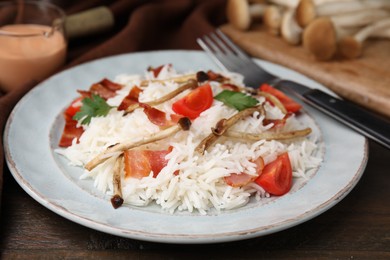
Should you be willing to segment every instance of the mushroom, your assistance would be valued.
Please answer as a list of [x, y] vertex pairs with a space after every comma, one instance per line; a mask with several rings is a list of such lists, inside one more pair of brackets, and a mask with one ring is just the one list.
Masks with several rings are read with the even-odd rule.
[[[186, 84], [184, 84], [174, 90], [159, 98], [155, 100], [144, 102], [143, 103], [151, 106], [155, 106], [171, 99], [188, 89], [195, 89], [198, 85], [196, 80], [194, 79], [189, 79]], [[135, 103], [126, 108], [126, 113], [129, 113], [140, 107], [140, 103]]]
[[287, 114], [287, 111], [283, 104], [282, 104], [278, 98], [271, 94], [270, 93], [258, 90], [257, 93], [259, 95], [264, 97], [270, 101], [277, 107], [278, 107], [283, 114]]
[[167, 79], [159, 79], [143, 80], [141, 81], [140, 86], [144, 87], [150, 84], [151, 83], [162, 83], [168, 82], [183, 83], [192, 79], [196, 79], [196, 74], [189, 74], [181, 76], [169, 78]]
[[235, 131], [229, 130], [225, 133], [225, 136], [242, 139], [255, 141], [262, 140], [267, 140], [265, 141], [274, 140], [286, 140], [295, 138], [302, 137], [309, 135], [312, 131], [312, 129], [310, 128], [304, 128], [304, 129], [285, 132], [265, 132], [257, 134], [239, 132]]
[[[298, 5], [300, 1], [301, 0], [268, 0], [268, 2], [281, 6], [288, 8], [296, 8]], [[330, 2], [334, 2], [349, 1], [353, 1], [351, 0], [313, 0], [316, 5], [317, 5]]]
[[301, 41], [301, 37], [303, 30], [297, 23], [295, 19], [295, 9], [288, 9], [288, 10], [284, 12], [282, 19], [281, 28], [281, 33], [282, 37], [286, 42], [290, 44], [295, 45], [299, 44]]
[[249, 29], [253, 19], [257, 19], [262, 17], [266, 6], [265, 4], [259, 3], [249, 4], [248, 0], [229, 0], [227, 4], [226, 14], [228, 20], [236, 29], [244, 31]]
[[268, 31], [273, 35], [279, 35], [282, 21], [283, 12], [283, 8], [279, 6], [273, 5], [269, 5], [271, 6], [266, 7], [264, 12], [263, 21]]
[[113, 180], [114, 194], [111, 199], [112, 206], [116, 209], [120, 207], [123, 203], [124, 201], [122, 197], [121, 179], [122, 165], [122, 156], [120, 156], [116, 158], [116, 159], [113, 171]]
[[304, 48], [314, 55], [318, 60], [328, 60], [332, 58], [336, 53], [338, 48], [338, 40], [346, 36], [350, 35], [356, 32], [360, 28], [345, 28], [341, 27], [334, 23], [330, 17], [319, 17], [310, 23], [305, 29], [302, 36], [303, 44]]
[[390, 39], [390, 27], [388, 28], [386, 28], [382, 30], [382, 29], [378, 31], [374, 32], [373, 33], [371, 36], [373, 38], [378, 38], [382, 39], [387, 38], [385, 39]]
[[342, 27], [361, 27], [366, 26], [372, 23], [390, 16], [390, 11], [378, 9], [365, 9], [363, 10], [357, 11], [355, 12], [335, 15], [330, 17], [335, 26]]
[[217, 122], [217, 123], [215, 127], [211, 129], [211, 133], [205, 138], [201, 141], [195, 149], [195, 151], [201, 154], [202, 154], [221, 136], [231, 127], [239, 120], [253, 114], [254, 112], [258, 111], [261, 115], [265, 115], [265, 111], [262, 105], [258, 105], [258, 106], [248, 108], [241, 111], [240, 111], [228, 119], [224, 119], [224, 118]]
[[343, 13], [347, 13], [360, 11], [368, 9], [390, 9], [390, 1], [386, 0], [359, 0], [336, 2], [325, 2], [321, 4], [316, 5], [313, 0], [300, 0], [296, 12], [296, 19], [299, 25], [303, 28], [309, 25], [311, 21], [317, 17], [324, 16], [330, 16]]
[[275, 5], [276, 5], [286, 8], [295, 8], [297, 5], [299, 0], [269, 0], [269, 2]]
[[90, 171], [100, 164], [104, 162], [108, 159], [113, 156], [120, 155], [126, 150], [134, 148], [143, 145], [161, 140], [173, 135], [181, 130], [185, 131], [190, 129], [191, 122], [188, 118], [184, 117], [179, 120], [178, 124], [165, 129], [161, 131], [142, 138], [137, 140], [132, 140], [127, 142], [119, 143], [109, 146], [106, 150], [99, 154], [86, 164], [85, 167], [86, 170]]
[[363, 42], [367, 39], [372, 36], [380, 35], [380, 33], [376, 33], [383, 31], [385, 32], [390, 30], [390, 18], [385, 18], [362, 29], [352, 36], [347, 36], [341, 39], [339, 45], [340, 52], [343, 57], [350, 58], [355, 58], [360, 56], [362, 52], [363, 46]]

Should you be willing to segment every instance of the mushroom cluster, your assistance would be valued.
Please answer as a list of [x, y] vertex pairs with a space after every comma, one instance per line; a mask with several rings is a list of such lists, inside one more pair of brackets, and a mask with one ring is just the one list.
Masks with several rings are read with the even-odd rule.
[[359, 57], [362, 54], [364, 41], [370, 38], [390, 38], [390, 0], [255, 0], [229, 0], [227, 4], [227, 17], [230, 24], [237, 29], [242, 31], [249, 30], [251, 25], [257, 21], [262, 22], [267, 30], [274, 35], [278, 35], [289, 44], [296, 45], [300, 44], [318, 60], [329, 60], [338, 55], [342, 57], [350, 59]]

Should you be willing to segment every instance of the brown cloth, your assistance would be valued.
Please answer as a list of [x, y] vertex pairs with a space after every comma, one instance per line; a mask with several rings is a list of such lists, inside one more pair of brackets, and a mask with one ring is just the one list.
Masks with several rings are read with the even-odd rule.
[[[107, 6], [112, 10], [115, 20], [115, 25], [113, 29], [106, 33], [73, 40], [69, 42], [66, 68], [91, 60], [118, 54], [141, 51], [169, 49], [199, 49], [196, 43], [196, 38], [211, 31], [225, 22], [225, 0], [121, 0], [116, 1], [102, 0], [78, 1], [55, 0], [53, 3], [63, 8], [68, 15], [103, 5]], [[35, 84], [28, 84], [6, 94], [0, 94], [0, 188], [0, 202], [3, 182], [3, 173], [8, 171], [4, 161], [3, 132], [9, 113], [22, 96], [32, 88]]]

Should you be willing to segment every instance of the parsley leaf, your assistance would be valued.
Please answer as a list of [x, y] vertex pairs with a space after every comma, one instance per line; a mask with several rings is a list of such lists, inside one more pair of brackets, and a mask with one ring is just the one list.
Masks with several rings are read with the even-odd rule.
[[80, 111], [75, 114], [73, 118], [75, 120], [82, 120], [80, 124], [84, 124], [88, 125], [93, 117], [106, 116], [111, 108], [113, 107], [109, 105], [108, 105], [105, 100], [101, 97], [97, 95], [93, 94], [91, 98], [84, 98], [82, 101], [82, 106], [80, 109]]
[[222, 102], [226, 105], [233, 108], [237, 109], [239, 111], [255, 106], [258, 102], [258, 100], [244, 93], [233, 91], [228, 90], [224, 90], [214, 97], [214, 98]]

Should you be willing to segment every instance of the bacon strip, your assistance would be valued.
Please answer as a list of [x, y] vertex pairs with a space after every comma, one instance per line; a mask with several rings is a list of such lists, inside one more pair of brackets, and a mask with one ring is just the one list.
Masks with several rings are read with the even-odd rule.
[[167, 119], [166, 113], [147, 104], [140, 103], [140, 105], [144, 110], [144, 112], [152, 123], [158, 126], [162, 129], [175, 125], [179, 120], [183, 117], [175, 114], [171, 114], [171, 120]]
[[117, 110], [120, 111], [126, 111], [129, 107], [134, 106], [138, 107], [140, 92], [141, 94], [143, 90], [136, 86], [134, 86], [129, 93], [122, 101], [120, 105], [118, 106]]
[[153, 172], [153, 177], [156, 177], [162, 169], [166, 166], [168, 162], [164, 157], [171, 152], [168, 150], [132, 150], [126, 150], [124, 153], [125, 174], [125, 178], [131, 177], [141, 179], [141, 178], [149, 176], [150, 173]]
[[112, 206], [116, 209], [120, 207], [123, 203], [124, 201], [122, 197], [121, 177], [122, 163], [122, 156], [120, 156], [116, 159], [113, 171], [113, 179], [114, 195], [111, 199]]
[[106, 100], [115, 96], [116, 95], [116, 91], [121, 89], [123, 86], [119, 84], [113, 82], [105, 78], [99, 82], [95, 83], [90, 86], [89, 90], [85, 91], [86, 90], [78, 90], [79, 93], [84, 97], [91, 97], [93, 93], [94, 94], [98, 95], [104, 99]]
[[59, 144], [60, 147], [68, 147], [72, 145], [73, 138], [77, 138], [77, 143], [82, 133], [83, 135], [84, 129], [81, 127], [77, 127], [77, 121], [73, 119], [65, 114], [64, 113], [65, 120], [65, 124], [64, 128]]

